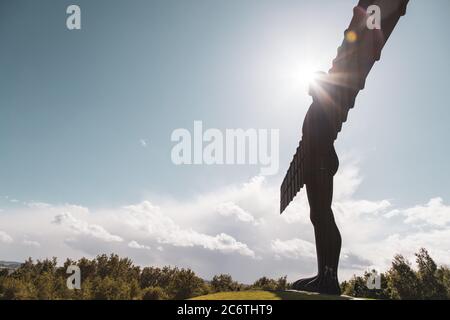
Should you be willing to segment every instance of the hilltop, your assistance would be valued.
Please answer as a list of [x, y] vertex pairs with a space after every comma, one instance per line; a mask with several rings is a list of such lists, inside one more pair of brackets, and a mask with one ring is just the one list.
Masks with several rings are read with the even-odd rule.
[[10, 269], [14, 269], [12, 270], [19, 268], [22, 263], [10, 261], [4, 261], [0, 260], [0, 269], [5, 269], [3, 268]]
[[196, 297], [189, 300], [352, 300], [353, 298], [346, 296], [339, 296], [325, 295], [316, 293], [312, 293], [300, 291], [291, 290], [283, 291], [274, 291], [252, 290], [247, 291], [231, 292], [222, 292]]

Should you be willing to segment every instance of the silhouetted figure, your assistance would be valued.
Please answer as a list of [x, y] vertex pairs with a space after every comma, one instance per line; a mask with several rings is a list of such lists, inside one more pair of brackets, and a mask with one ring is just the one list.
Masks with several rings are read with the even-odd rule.
[[[306, 115], [303, 125], [302, 138], [281, 187], [280, 210], [281, 214], [305, 184], [310, 208], [310, 218], [314, 227], [318, 269], [318, 274], [314, 277], [298, 280], [293, 285], [293, 289], [331, 294], [340, 294], [340, 290], [337, 272], [341, 247], [341, 236], [336, 224], [331, 206], [333, 194], [333, 179], [338, 169], [339, 161], [333, 144], [342, 127], [342, 123], [346, 121], [349, 109], [353, 108], [358, 92], [364, 88], [366, 78], [375, 62], [380, 59], [381, 51], [401, 16], [405, 14], [408, 0], [361, 0], [354, 9], [354, 15], [349, 27], [345, 33], [345, 38], [332, 67], [327, 74], [323, 72], [310, 87], [310, 94], [313, 98], [313, 102]], [[381, 10], [381, 29], [368, 29], [367, 24], [368, 15], [367, 10], [370, 5], [377, 5]]]

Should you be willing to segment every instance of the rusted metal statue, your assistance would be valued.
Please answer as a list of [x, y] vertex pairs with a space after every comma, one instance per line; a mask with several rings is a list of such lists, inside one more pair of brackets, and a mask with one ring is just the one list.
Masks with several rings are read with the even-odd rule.
[[[349, 109], [353, 108], [358, 92], [364, 88], [366, 79], [375, 62], [379, 60], [383, 48], [401, 16], [405, 14], [408, 0], [360, 0], [354, 11], [354, 15], [349, 27], [346, 31], [344, 40], [329, 72], [320, 74], [310, 90], [313, 101], [305, 117], [302, 130], [303, 135], [296, 152], [281, 186], [281, 199], [280, 208], [281, 214], [305, 184], [310, 208], [310, 218], [314, 227], [318, 269], [317, 276], [296, 281], [293, 285], [293, 289], [331, 294], [341, 294], [337, 275], [341, 244], [341, 236], [335, 222], [331, 206], [333, 193], [333, 178], [338, 169], [339, 161], [333, 144], [347, 117]], [[369, 28], [367, 20], [372, 18], [370, 11], [374, 4], [378, 7], [380, 15], [380, 28]]]

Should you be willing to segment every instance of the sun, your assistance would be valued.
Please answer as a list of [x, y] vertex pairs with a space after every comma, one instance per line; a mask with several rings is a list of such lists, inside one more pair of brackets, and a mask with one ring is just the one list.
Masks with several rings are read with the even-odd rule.
[[314, 84], [315, 80], [317, 79], [318, 73], [321, 69], [318, 63], [312, 60], [310, 61], [300, 61], [296, 63], [291, 63], [289, 68], [284, 69], [287, 71], [285, 74], [290, 87], [296, 91], [307, 92], [309, 91], [309, 87]]
[[314, 85], [318, 77], [318, 73], [322, 70], [324, 66], [313, 59], [301, 59], [296, 58], [292, 59], [285, 59], [277, 62], [276, 75], [275, 80], [276, 78], [277, 87], [281, 89], [286, 96], [302, 96], [309, 94], [310, 85]]
[[314, 84], [314, 83], [317, 78], [317, 73], [320, 69], [318, 68], [317, 64], [313, 63], [302, 63], [293, 70], [293, 79], [297, 85], [303, 89], [308, 90], [310, 85]]

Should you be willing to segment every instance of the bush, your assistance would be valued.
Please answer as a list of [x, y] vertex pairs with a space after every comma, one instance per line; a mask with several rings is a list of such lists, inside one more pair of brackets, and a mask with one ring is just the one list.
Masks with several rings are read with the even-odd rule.
[[29, 284], [24, 283], [26, 282], [14, 278], [8, 277], [3, 279], [0, 285], [0, 292], [1, 290], [0, 298], [3, 300], [26, 300], [35, 299], [34, 288]]
[[444, 282], [439, 278], [438, 269], [436, 264], [425, 249], [422, 248], [416, 255], [416, 262], [418, 266], [417, 278], [419, 283], [420, 297], [422, 299], [446, 299], [447, 297], [446, 288]]
[[[233, 281], [232, 276], [227, 274], [215, 275], [209, 285], [195, 274], [192, 270], [167, 267], [160, 268], [148, 267], [141, 269], [133, 264], [128, 258], [120, 258], [116, 255], [101, 255], [91, 260], [83, 258], [77, 261], [66, 260], [62, 266], [58, 267], [55, 259], [47, 259], [40, 261], [27, 260], [11, 274], [6, 271], [0, 270], [0, 299], [83, 299], [124, 300], [140, 299], [151, 300], [174, 299], [185, 299], [207, 294], [211, 292], [236, 291], [250, 289], [280, 291], [288, 289], [286, 277], [282, 277], [276, 280], [265, 277], [259, 278], [252, 286], [246, 286]], [[450, 299], [450, 269], [444, 266], [438, 267], [425, 249], [421, 249], [416, 255], [417, 268], [413, 269], [410, 262], [400, 254], [395, 257], [389, 270], [381, 275], [381, 290], [368, 290], [367, 285], [367, 279], [371, 274], [367, 272], [361, 276], [357, 276], [341, 284], [343, 293], [351, 296], [380, 299]], [[66, 285], [67, 274], [66, 270], [68, 265], [78, 265], [81, 270], [81, 290], [69, 290]]]
[[289, 286], [287, 282], [287, 276], [283, 276], [285, 277], [281, 277], [277, 280], [277, 284], [276, 289], [278, 291], [283, 291], [287, 289], [288, 289]]
[[240, 285], [232, 279], [231, 275], [227, 274], [222, 274], [218, 275], [215, 275], [212, 280], [211, 283], [212, 291], [216, 292], [236, 291], [240, 290]]
[[161, 287], [149, 287], [142, 290], [142, 300], [166, 300], [168, 299], [168, 295], [166, 293]]
[[425, 249], [421, 249], [416, 255], [417, 271], [413, 269], [412, 265], [406, 258], [401, 255], [396, 255], [392, 262], [391, 268], [385, 273], [381, 273], [381, 290], [371, 290], [367, 288], [367, 280], [370, 274], [366, 272], [363, 276], [354, 276], [351, 280], [343, 282], [341, 286], [343, 293], [350, 296], [359, 297], [381, 299], [394, 299], [413, 300], [422, 299], [427, 300], [446, 299], [450, 299], [450, 270], [445, 267], [438, 268], [436, 264]]
[[253, 286], [252, 284], [252, 289], [264, 290], [273, 291], [277, 290], [278, 284], [276, 280], [265, 277], [263, 277], [254, 282]]
[[197, 277], [193, 271], [189, 269], [182, 269], [175, 273], [172, 280], [169, 285], [168, 290], [170, 298], [177, 300], [181, 300], [191, 298], [197, 296], [204, 295], [209, 293], [208, 287], [202, 278]]

